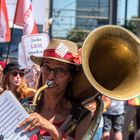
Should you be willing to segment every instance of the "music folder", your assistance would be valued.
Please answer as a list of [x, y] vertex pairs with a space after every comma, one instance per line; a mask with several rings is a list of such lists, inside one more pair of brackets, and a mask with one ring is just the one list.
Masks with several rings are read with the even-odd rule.
[[29, 115], [24, 108], [20, 103], [16, 97], [15, 97], [11, 91], [7, 90], [8, 91], [4, 91], [0, 96], [0, 140], [29, 140], [31, 136], [32, 135], [36, 133], [37, 133], [38, 130], [32, 131], [28, 133], [24, 133], [23, 128], [18, 129], [17, 126], [25, 119], [29, 116]]

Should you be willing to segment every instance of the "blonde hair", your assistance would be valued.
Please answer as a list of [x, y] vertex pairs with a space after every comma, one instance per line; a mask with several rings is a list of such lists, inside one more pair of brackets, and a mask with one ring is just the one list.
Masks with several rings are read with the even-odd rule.
[[[17, 98], [20, 99], [27, 97], [33, 96], [33, 94], [37, 91], [35, 89], [29, 88], [28, 88], [26, 83], [24, 79], [25, 78], [21, 78], [21, 82], [19, 86], [17, 87], [15, 92], [14, 93]], [[10, 75], [10, 71], [8, 72], [4, 75], [3, 74], [2, 82], [2, 86], [3, 90], [11, 90], [10, 87], [9, 77]]]

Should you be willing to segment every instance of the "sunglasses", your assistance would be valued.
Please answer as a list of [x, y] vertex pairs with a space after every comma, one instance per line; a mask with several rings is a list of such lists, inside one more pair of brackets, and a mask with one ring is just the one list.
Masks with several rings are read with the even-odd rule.
[[24, 72], [20, 71], [13, 71], [10, 73], [14, 76], [17, 76], [19, 73], [20, 77], [22, 77], [24, 76]]

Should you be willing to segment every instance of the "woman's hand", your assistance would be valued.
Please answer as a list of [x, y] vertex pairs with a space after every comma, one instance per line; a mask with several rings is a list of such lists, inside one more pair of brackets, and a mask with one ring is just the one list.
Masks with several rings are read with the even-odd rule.
[[35, 129], [42, 128], [43, 129], [44, 127], [47, 131], [47, 128], [52, 125], [47, 119], [43, 118], [40, 114], [36, 113], [31, 113], [27, 119], [26, 119], [20, 124], [18, 128], [20, 128], [26, 125], [27, 125], [24, 130], [25, 133], [31, 131]]
[[31, 131], [35, 129], [43, 129], [49, 133], [51, 137], [55, 140], [65, 140], [67, 138], [69, 140], [73, 140], [73, 139], [65, 134], [65, 137], [59, 128], [54, 125], [46, 119], [39, 114], [37, 113], [31, 113], [28, 118], [23, 121], [23, 122], [17, 127], [20, 128], [24, 126], [25, 127], [24, 132], [25, 133]]
[[55, 140], [59, 140], [59, 139], [61, 140], [62, 139], [62, 135], [60, 130], [50, 122], [39, 114], [37, 113], [31, 113], [28, 118], [23, 121], [19, 126], [18, 128], [20, 128], [24, 126], [25, 127], [24, 129], [24, 133], [31, 131], [35, 129], [43, 129], [49, 133], [51, 137]]

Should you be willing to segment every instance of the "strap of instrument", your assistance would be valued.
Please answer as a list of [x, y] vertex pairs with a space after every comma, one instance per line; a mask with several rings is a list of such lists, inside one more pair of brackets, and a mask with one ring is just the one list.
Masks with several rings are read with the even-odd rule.
[[[82, 139], [83, 140], [89, 140], [93, 137], [96, 132], [100, 122], [103, 110], [103, 102], [100, 95], [98, 95], [95, 100], [96, 100], [97, 106], [97, 110], [96, 108], [95, 114], [94, 114], [89, 127]], [[82, 119], [89, 113], [91, 112], [85, 108], [81, 106], [77, 106], [79, 107], [75, 107], [73, 113], [72, 112], [73, 117], [71, 121], [68, 124], [64, 130], [66, 134], [70, 135], [71, 136], [72, 136], [77, 126]]]
[[73, 136], [73, 134], [76, 128], [79, 123], [86, 115], [90, 113], [91, 112], [82, 106], [80, 105], [77, 106], [74, 106], [72, 110], [72, 114], [71, 112], [72, 116], [72, 118], [64, 129], [64, 131], [67, 135], [72, 136]]
[[97, 95], [96, 101], [97, 105], [95, 113], [91, 120], [91, 121], [90, 125], [88, 129], [82, 138], [82, 140], [92, 140], [94, 136], [94, 135], [96, 132], [98, 128], [101, 118], [104, 106], [103, 107], [103, 102], [100, 95], [98, 97]]

